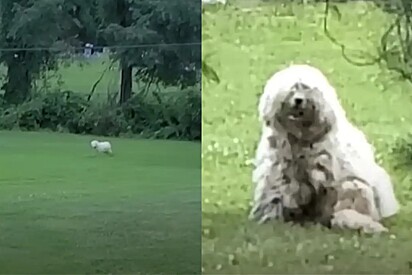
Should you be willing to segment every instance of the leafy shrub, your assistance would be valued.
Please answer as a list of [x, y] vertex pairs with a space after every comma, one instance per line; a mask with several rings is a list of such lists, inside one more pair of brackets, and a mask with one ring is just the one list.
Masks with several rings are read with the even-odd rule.
[[98, 105], [90, 105], [88, 109], [81, 113], [79, 113], [70, 120], [66, 126], [69, 132], [80, 134], [90, 134], [104, 136], [118, 136], [122, 133], [126, 133], [128, 130], [127, 126], [128, 126], [127, 122], [125, 119], [124, 115], [119, 107], [111, 108], [105, 104], [100, 104]]
[[189, 138], [196, 140], [201, 140], [201, 93], [200, 89], [195, 89], [191, 88], [183, 91], [177, 96], [170, 96], [170, 97], [164, 109], [164, 117], [167, 119], [168, 125], [160, 130], [164, 137], [171, 137], [184, 139]]
[[136, 94], [127, 102], [123, 105], [122, 110], [123, 113], [130, 126], [130, 130], [134, 133], [139, 133], [147, 131], [154, 133], [155, 129], [167, 126], [164, 122], [161, 111], [161, 106], [154, 101], [152, 97], [145, 97], [140, 94]]
[[136, 94], [126, 103], [120, 106], [109, 102], [88, 102], [82, 94], [69, 91], [40, 93], [36, 94], [29, 100], [18, 106], [0, 106], [0, 129], [10, 130], [15, 128], [32, 131], [43, 129], [55, 131], [65, 131], [78, 134], [88, 134], [104, 136], [139, 135], [149, 138], [195, 140], [200, 140], [201, 132], [201, 95], [200, 88], [192, 87], [180, 92], [161, 93], [148, 96]]
[[9, 130], [11, 130], [17, 127], [18, 125], [19, 115], [16, 109], [14, 108], [3, 108], [1, 109], [0, 120], [0, 129]]
[[60, 92], [40, 93], [18, 106], [11, 106], [4, 108], [0, 118], [0, 127], [3, 129], [7, 129], [18, 128], [24, 130], [28, 130], [49, 129], [55, 131], [60, 128], [67, 126], [68, 122], [89, 107], [87, 101], [81, 96], [75, 93], [68, 91]]
[[394, 161], [397, 165], [402, 166], [406, 166], [411, 167], [412, 165], [412, 133], [408, 133], [407, 135], [399, 137], [396, 138], [394, 143], [390, 146], [389, 147], [388, 152], [395, 157]]

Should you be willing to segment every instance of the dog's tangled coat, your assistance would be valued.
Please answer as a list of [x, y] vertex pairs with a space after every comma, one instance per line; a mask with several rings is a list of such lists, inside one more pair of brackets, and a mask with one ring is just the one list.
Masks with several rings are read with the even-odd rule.
[[397, 213], [399, 206], [394, 194], [393, 187], [388, 174], [375, 160], [374, 149], [368, 142], [364, 134], [349, 122], [333, 88], [321, 71], [309, 65], [293, 65], [274, 74], [267, 82], [258, 107], [260, 120], [262, 124], [262, 135], [257, 149], [253, 177], [255, 185], [253, 208], [250, 214], [251, 218], [264, 222], [271, 219], [289, 219], [290, 214], [296, 215], [296, 210], [300, 210], [299, 214], [319, 221], [342, 227], [361, 228], [369, 232], [378, 232], [387, 230], [377, 222], [382, 218], [391, 216]]

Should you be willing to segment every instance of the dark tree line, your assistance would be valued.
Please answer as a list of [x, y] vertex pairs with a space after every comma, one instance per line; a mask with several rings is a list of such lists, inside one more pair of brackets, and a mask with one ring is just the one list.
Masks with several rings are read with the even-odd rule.
[[[73, 47], [82, 47], [86, 41], [102, 46], [111, 46], [111, 59], [119, 62], [121, 70], [120, 103], [127, 102], [132, 94], [134, 67], [138, 79], [148, 85], [159, 84], [186, 87], [198, 83], [201, 67], [201, 6], [197, 1], [185, 0], [164, 1], [158, 0], [0, 0], [0, 48], [8, 50], [0, 50], [0, 62], [7, 67], [7, 77], [3, 86], [5, 102], [17, 105], [28, 98], [33, 84], [42, 72], [57, 68], [63, 52], [73, 51]], [[140, 47], [136, 45], [148, 45]]]

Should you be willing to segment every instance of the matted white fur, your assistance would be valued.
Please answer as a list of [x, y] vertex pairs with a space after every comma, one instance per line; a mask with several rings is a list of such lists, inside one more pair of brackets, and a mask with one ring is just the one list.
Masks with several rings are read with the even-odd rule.
[[106, 141], [101, 141], [101, 142], [97, 140], [94, 140], [90, 142], [92, 148], [101, 153], [105, 153], [112, 154], [112, 147], [110, 142]]
[[378, 222], [374, 220], [369, 216], [364, 215], [352, 209], [346, 209], [335, 212], [331, 224], [333, 227], [337, 227], [343, 229], [347, 228], [350, 229], [354, 229], [361, 230], [365, 233], [377, 233], [388, 232], [388, 229]]
[[377, 233], [386, 232], [389, 230], [378, 221], [382, 218], [381, 217], [377, 208], [375, 201], [373, 189], [368, 184], [368, 183], [358, 179], [346, 179], [346, 180], [339, 182], [337, 188], [333, 188], [337, 193], [337, 202], [333, 208], [333, 215], [331, 221], [331, 226], [333, 227], [355, 229], [361, 230], [366, 233]]
[[[324, 139], [321, 145], [328, 149], [337, 159], [333, 172], [338, 178], [351, 175], [364, 179], [373, 190], [379, 213], [379, 219], [391, 216], [397, 213], [400, 205], [395, 197], [392, 183], [388, 173], [376, 162], [373, 147], [367, 140], [366, 136], [348, 120], [346, 114], [339, 101], [335, 90], [320, 70], [308, 65], [292, 65], [272, 75], [266, 84], [258, 106], [259, 116], [262, 126], [262, 132], [255, 159], [255, 169], [253, 173], [253, 180], [255, 184], [254, 197], [254, 206], [250, 215], [252, 219], [258, 209], [262, 209], [263, 205], [271, 202], [281, 191], [278, 187], [282, 186], [281, 164], [288, 153], [285, 146], [281, 144], [286, 136], [282, 129], [272, 124], [267, 123], [273, 119], [285, 100], [287, 94], [296, 83], [302, 83], [311, 88], [320, 91], [324, 101], [328, 104], [322, 106], [323, 117], [331, 123], [332, 127]], [[346, 211], [337, 215], [348, 221], [347, 217], [353, 211]], [[274, 138], [279, 142], [276, 146], [270, 143], [270, 138]], [[355, 214], [353, 223], [358, 225], [359, 215]], [[279, 213], [281, 211], [273, 211]]]

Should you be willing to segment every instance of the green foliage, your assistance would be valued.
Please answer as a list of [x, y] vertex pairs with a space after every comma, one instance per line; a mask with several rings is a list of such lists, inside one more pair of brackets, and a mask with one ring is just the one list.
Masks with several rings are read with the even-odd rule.
[[[396, 7], [396, 17], [382, 37], [381, 41], [380, 50], [381, 52], [380, 59], [385, 62], [388, 68], [395, 71], [400, 74], [401, 77], [408, 81], [412, 82], [412, 37], [411, 39], [412, 31], [412, 6], [410, 1], [403, 0], [401, 1], [393, 1], [394, 6], [392, 8]], [[391, 13], [391, 10], [387, 11]]]
[[[16, 48], [16, 51], [6, 51], [0, 52], [0, 62], [4, 62], [7, 67], [7, 80], [3, 88], [5, 92], [5, 99], [10, 103], [18, 104], [25, 100], [30, 94], [31, 86], [42, 71], [56, 68], [57, 64], [58, 51], [49, 48], [67, 50], [67, 45], [78, 45], [81, 39], [96, 39], [97, 24], [92, 15], [95, 10], [94, 1], [62, 0], [39, 0], [35, 1], [27, 0], [3, 0], [0, 6], [0, 48]], [[23, 48], [36, 48], [39, 50], [20, 50]]]
[[124, 105], [118, 106], [108, 102], [88, 102], [83, 94], [66, 91], [62, 93], [60, 91], [36, 94], [29, 100], [18, 106], [5, 106], [1, 109], [0, 120], [0, 129], [18, 129], [32, 131], [42, 129], [57, 131], [65, 131], [78, 134], [90, 134], [104, 136], [137, 135], [149, 138], [192, 140], [200, 140], [201, 115], [201, 103], [200, 90], [197, 86], [180, 92], [165, 94], [158, 94], [154, 97], [144, 97], [139, 93]]
[[171, 138], [197, 140], [201, 140], [201, 91], [199, 87], [195, 86], [186, 89], [176, 94], [172, 93], [166, 94], [155, 93], [153, 97], [148, 99], [138, 94], [125, 104], [122, 108], [125, 118], [131, 125], [130, 131], [134, 133], [141, 133], [158, 138]]
[[397, 137], [393, 145], [389, 149], [391, 152], [396, 158], [397, 165], [408, 169], [412, 166], [412, 133], [410, 132], [405, 135], [401, 137]]
[[[114, 49], [113, 58], [121, 60], [124, 66], [131, 66], [136, 68], [137, 75], [141, 81], [152, 83], [162, 83], [168, 86], [177, 85], [185, 87], [194, 85], [200, 81], [201, 59], [201, 45], [177, 45], [183, 43], [201, 43], [201, 6], [199, 2], [178, 0], [177, 1], [123, 0], [115, 2], [110, 0], [99, 1], [100, 13], [104, 28], [102, 34], [109, 45], [151, 45], [146, 47], [132, 48], [124, 48]], [[168, 46], [161, 44], [177, 44]]]
[[203, 60], [202, 61], [202, 75], [208, 80], [215, 81], [213, 82], [220, 83], [220, 79], [217, 73], [213, 68], [213, 67], [208, 64], [207, 61]]
[[[326, 26], [325, 33], [333, 43], [342, 49], [342, 54], [349, 63], [359, 66], [368, 66], [383, 63], [389, 69], [398, 73], [399, 76], [405, 80], [412, 82], [412, 3], [408, 0], [396, 0], [392, 1], [382, 0], [375, 0], [370, 3], [366, 1], [361, 3], [357, 9], [361, 10], [365, 13], [376, 9], [377, 7], [389, 15], [385, 17], [386, 26], [375, 27], [370, 29], [371, 32], [380, 32], [379, 41], [367, 41], [377, 44], [377, 53], [371, 55], [369, 51], [364, 51], [363, 47], [359, 47], [357, 56], [362, 56], [363, 61], [358, 61], [357, 58], [351, 58], [347, 53], [347, 45], [341, 43], [335, 39], [333, 35]], [[331, 4], [334, 2], [350, 2], [344, 1], [331, 0], [326, 2], [325, 15], [326, 25], [328, 25], [328, 17], [334, 13], [339, 22], [342, 18], [337, 4]]]
[[[7, 75], [2, 88], [5, 92], [2, 98], [4, 102], [0, 122], [0, 128], [7, 129], [18, 128], [28, 130], [45, 129], [102, 135], [116, 136], [127, 133], [157, 138], [200, 139], [200, 89], [194, 88], [200, 81], [201, 45], [187, 46], [174, 45], [170, 47], [155, 46], [161, 44], [200, 43], [200, 4], [194, 1], [108, 0], [95, 1], [67, 0], [3, 0], [0, 6], [0, 48], [16, 48], [16, 51], [0, 51], [0, 61], [7, 69]], [[45, 72], [57, 69], [63, 58], [60, 52], [69, 53], [72, 46], [78, 46], [85, 41], [124, 47], [113, 47], [112, 59], [119, 62], [122, 70], [121, 103], [127, 101], [132, 93], [132, 68], [136, 69], [136, 75], [139, 83], [146, 82], [146, 94], [150, 86], [180, 86], [184, 90], [177, 94], [155, 93], [148, 97], [138, 94], [121, 106], [110, 103], [89, 102], [76, 93], [68, 92], [63, 94], [47, 90], [44, 94], [32, 94], [34, 86]], [[147, 47], [132, 48], [139, 44], [151, 44]], [[36, 50], [24, 50], [24, 48], [36, 48]], [[128, 90], [127, 96], [123, 92]]]

